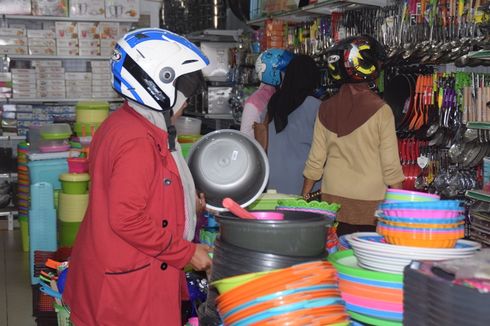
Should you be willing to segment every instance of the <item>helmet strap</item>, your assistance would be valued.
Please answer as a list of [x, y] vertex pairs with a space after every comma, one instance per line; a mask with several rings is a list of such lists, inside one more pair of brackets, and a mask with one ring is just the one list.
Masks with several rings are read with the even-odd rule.
[[168, 147], [171, 152], [177, 151], [176, 150], [176, 138], [177, 134], [175, 126], [171, 123], [171, 118], [173, 114], [172, 110], [168, 110], [166, 111], [162, 111], [162, 113], [164, 117], [167, 128], [168, 138]]

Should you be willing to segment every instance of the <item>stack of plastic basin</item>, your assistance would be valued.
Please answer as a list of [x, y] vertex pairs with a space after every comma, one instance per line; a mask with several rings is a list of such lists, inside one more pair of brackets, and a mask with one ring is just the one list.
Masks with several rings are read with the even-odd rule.
[[59, 227], [59, 242], [61, 247], [72, 247], [75, 240], [78, 230], [83, 219], [88, 205], [89, 196], [88, 193], [88, 185], [90, 178], [87, 173], [66, 173], [59, 176], [62, 184], [62, 189], [59, 195], [58, 213]]
[[18, 217], [20, 226], [22, 241], [22, 248], [24, 252], [28, 252], [29, 250], [28, 216], [29, 204], [28, 204], [30, 196], [29, 195], [29, 173], [27, 165], [27, 156], [29, 147], [26, 142], [22, 142], [17, 145], [17, 171], [18, 175], [17, 192], [18, 204], [17, 202], [18, 212]]
[[40, 281], [34, 275], [34, 255], [35, 251], [57, 251], [57, 240], [56, 211], [54, 207], [53, 190], [52, 184], [45, 182], [39, 182], [31, 185], [30, 189], [31, 201], [31, 207], [29, 211], [29, 219], [28, 223], [29, 233], [30, 265], [31, 284], [36, 284]]

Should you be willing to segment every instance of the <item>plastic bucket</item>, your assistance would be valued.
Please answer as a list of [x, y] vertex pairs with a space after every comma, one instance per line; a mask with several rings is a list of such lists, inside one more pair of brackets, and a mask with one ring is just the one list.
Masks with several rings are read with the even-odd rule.
[[67, 222], [59, 220], [59, 243], [60, 247], [72, 247], [76, 238], [81, 222]]

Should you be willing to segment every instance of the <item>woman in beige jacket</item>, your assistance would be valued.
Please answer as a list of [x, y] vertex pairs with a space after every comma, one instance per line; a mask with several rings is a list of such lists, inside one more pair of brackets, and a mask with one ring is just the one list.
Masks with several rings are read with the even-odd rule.
[[303, 174], [305, 179], [302, 193], [305, 197], [310, 192], [315, 181], [322, 178], [321, 192], [323, 201], [339, 203], [341, 208], [337, 216], [339, 223], [337, 230], [338, 235], [362, 231], [374, 231], [376, 222], [375, 211], [383, 199], [387, 187], [401, 188], [404, 177], [400, 163], [397, 144], [394, 117], [390, 107], [370, 88], [370, 82], [376, 79], [379, 69], [378, 60], [382, 57], [381, 47], [377, 41], [369, 37], [362, 36], [345, 39], [335, 46], [329, 58], [329, 70], [332, 77], [343, 83], [338, 94], [322, 103], [315, 125], [312, 145]]

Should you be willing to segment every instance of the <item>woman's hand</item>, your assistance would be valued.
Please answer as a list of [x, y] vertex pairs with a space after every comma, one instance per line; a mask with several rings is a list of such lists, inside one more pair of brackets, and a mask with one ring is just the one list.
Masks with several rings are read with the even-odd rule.
[[198, 193], [200, 194], [196, 194], [196, 214], [200, 214], [203, 213], [206, 207], [206, 201], [204, 193]]
[[212, 262], [208, 254], [212, 252], [212, 250], [208, 245], [202, 244], [197, 244], [196, 246], [196, 250], [192, 258], [191, 259], [190, 264], [193, 268], [194, 270], [199, 271], [208, 271], [211, 266]]

